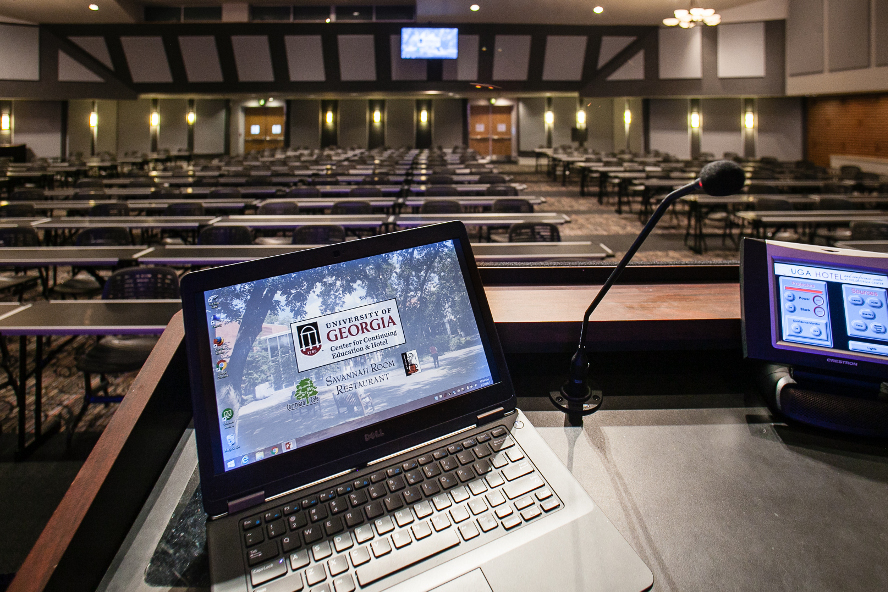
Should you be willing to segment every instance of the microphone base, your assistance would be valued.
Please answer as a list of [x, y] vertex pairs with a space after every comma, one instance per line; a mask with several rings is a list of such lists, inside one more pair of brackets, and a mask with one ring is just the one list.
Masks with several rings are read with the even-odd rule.
[[587, 385], [585, 388], [585, 394], [579, 397], [568, 395], [563, 385], [560, 391], [553, 391], [549, 392], [549, 397], [554, 406], [566, 414], [573, 425], [582, 425], [582, 417], [590, 415], [599, 409], [602, 403], [603, 399], [599, 391], [594, 391]]

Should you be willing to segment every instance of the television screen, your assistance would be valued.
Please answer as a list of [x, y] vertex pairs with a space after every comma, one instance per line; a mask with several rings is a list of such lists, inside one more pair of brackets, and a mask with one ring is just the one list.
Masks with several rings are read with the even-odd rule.
[[456, 59], [458, 55], [458, 28], [401, 28], [401, 59]]

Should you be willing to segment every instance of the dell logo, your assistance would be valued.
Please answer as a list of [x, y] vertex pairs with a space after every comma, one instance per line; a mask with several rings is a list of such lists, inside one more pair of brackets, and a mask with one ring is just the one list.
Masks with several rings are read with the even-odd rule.
[[370, 441], [374, 439], [379, 438], [384, 436], [384, 432], [380, 429], [370, 433], [365, 434], [365, 441], [369, 442]]

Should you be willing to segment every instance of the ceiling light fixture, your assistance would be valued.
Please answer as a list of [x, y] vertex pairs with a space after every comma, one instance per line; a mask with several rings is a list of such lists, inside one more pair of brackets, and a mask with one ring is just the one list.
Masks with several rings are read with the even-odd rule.
[[663, 19], [663, 24], [667, 26], [678, 26], [682, 28], [692, 28], [698, 24], [702, 23], [712, 27], [718, 25], [721, 21], [720, 15], [716, 13], [714, 9], [706, 9], [698, 7], [693, 7], [689, 9], [680, 9], [674, 11], [674, 18], [669, 18]]
[[604, 11], [603, 7], [599, 6], [597, 6], [593, 8], [593, 12], [596, 14], [600, 14]]
[[480, 10], [480, 6], [478, 4], [474, 4], [470, 6], [470, 10], [474, 12], [476, 12]]
[[96, 4], [89, 4], [88, 8], [92, 11], [97, 11], [99, 10], [99, 6]]

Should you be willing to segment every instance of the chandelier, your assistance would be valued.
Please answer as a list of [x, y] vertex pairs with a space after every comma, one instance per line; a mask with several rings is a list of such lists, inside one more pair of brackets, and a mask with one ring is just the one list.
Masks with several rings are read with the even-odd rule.
[[663, 24], [667, 26], [679, 26], [683, 28], [693, 28], [696, 24], [703, 23], [709, 26], [715, 26], [719, 24], [721, 20], [720, 14], [716, 14], [715, 9], [707, 9], [696, 7], [688, 10], [680, 9], [674, 11], [674, 18], [667, 18], [663, 19]]

